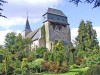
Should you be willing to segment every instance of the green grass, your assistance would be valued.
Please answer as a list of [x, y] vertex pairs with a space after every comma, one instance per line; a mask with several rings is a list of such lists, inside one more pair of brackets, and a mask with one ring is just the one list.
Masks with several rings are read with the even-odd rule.
[[86, 68], [82, 68], [72, 69], [68, 72], [64, 73], [56, 74], [41, 74], [44, 75], [75, 75], [80, 73], [78, 72], [85, 72], [88, 68], [87, 66]]

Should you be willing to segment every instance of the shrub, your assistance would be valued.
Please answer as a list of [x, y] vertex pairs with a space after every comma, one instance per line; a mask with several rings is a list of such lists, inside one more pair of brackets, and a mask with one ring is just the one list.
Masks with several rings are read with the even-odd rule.
[[60, 65], [60, 66], [55, 63], [56, 62], [50, 61], [48, 62], [42, 62], [42, 66], [44, 67], [47, 72], [58, 73], [67, 72], [69, 69], [70, 68], [66, 65]]
[[100, 75], [100, 65], [95, 65], [91, 66], [88, 70], [85, 75]]
[[79, 68], [81, 67], [75, 64], [74, 64], [69, 67], [72, 68], [70, 69]]
[[22, 71], [21, 68], [16, 68], [13, 73], [13, 75], [21, 75]]
[[48, 50], [44, 47], [40, 47], [42, 48], [37, 48], [35, 54], [36, 54], [36, 58], [41, 58], [45, 55], [43, 54]]
[[[83, 60], [81, 66], [84, 67], [88, 66], [89, 68], [90, 66], [95, 65], [100, 63], [100, 54], [97, 53], [97, 54], [94, 54], [94, 52], [91, 52], [90, 54], [88, 54], [88, 57], [86, 57]], [[93, 54], [92, 54], [93, 53]]]
[[27, 57], [28, 62], [33, 62], [31, 61], [35, 60], [35, 53], [32, 51], [30, 51], [29, 55]]
[[27, 58], [23, 58], [21, 64], [21, 69], [25, 68], [23, 67], [28, 67], [28, 63]]
[[0, 63], [0, 75], [5, 75], [5, 67], [3, 66], [6, 66], [2, 63]]
[[34, 74], [36, 72], [42, 72], [42, 70], [44, 70], [41, 64], [41, 63], [45, 61], [42, 59], [37, 59], [33, 61], [29, 63], [28, 62], [28, 66], [29, 70], [33, 70]]
[[54, 62], [59, 65], [61, 65], [61, 64], [66, 58], [65, 53], [60, 51], [56, 51], [58, 52], [54, 52]]
[[53, 52], [49, 51], [51, 52], [46, 52], [44, 53], [44, 57], [43, 57], [45, 61], [53, 61], [54, 59]]
[[75, 64], [76, 63], [78, 65], [82, 64], [83, 58], [76, 58]]

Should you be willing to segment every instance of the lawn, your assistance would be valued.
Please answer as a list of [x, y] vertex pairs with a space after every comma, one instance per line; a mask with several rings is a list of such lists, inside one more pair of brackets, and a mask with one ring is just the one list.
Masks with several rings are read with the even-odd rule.
[[54, 74], [41, 74], [44, 75], [75, 75], [80, 73], [81, 71], [82, 73], [85, 72], [88, 68], [87, 66], [86, 68], [82, 68], [72, 69], [68, 72], [66, 73]]

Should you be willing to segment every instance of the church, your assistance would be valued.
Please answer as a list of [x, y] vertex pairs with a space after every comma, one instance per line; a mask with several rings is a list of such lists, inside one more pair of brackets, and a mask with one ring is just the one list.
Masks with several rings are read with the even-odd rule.
[[31, 30], [28, 19], [27, 17], [24, 33], [24, 37], [27, 38], [31, 38], [32, 40], [31, 49], [35, 49], [39, 47], [45, 47], [49, 50], [51, 50], [53, 44], [57, 43], [58, 40], [61, 40], [63, 44], [63, 45], [67, 46], [65, 45], [71, 45], [71, 35], [70, 28], [67, 18], [67, 16], [60, 10], [52, 8], [48, 8], [46, 13], [44, 13], [43, 18], [44, 19], [43, 22], [43, 26], [33, 31]]

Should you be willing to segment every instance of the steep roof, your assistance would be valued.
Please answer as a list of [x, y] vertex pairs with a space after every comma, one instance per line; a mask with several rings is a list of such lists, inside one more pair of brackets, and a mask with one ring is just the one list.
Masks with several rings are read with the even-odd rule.
[[31, 31], [30, 25], [28, 19], [27, 17], [27, 19], [25, 29], [26, 30], [30, 30]]
[[45, 13], [49, 13], [61, 16], [65, 16], [66, 17], [64, 13], [60, 10], [52, 8], [48, 8], [47, 12]]
[[32, 39], [39, 30], [40, 29], [37, 29], [31, 32], [25, 37], [30, 38]]

